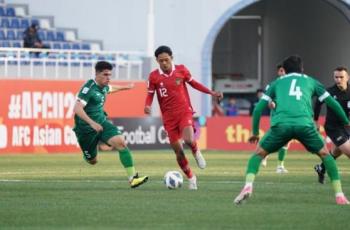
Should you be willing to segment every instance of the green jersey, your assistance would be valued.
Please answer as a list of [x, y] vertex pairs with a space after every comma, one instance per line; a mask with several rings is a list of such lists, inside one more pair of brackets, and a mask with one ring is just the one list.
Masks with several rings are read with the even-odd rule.
[[[89, 117], [97, 123], [102, 124], [107, 118], [106, 114], [104, 111], [104, 105], [106, 98], [106, 96], [109, 91], [109, 86], [102, 87], [98, 86], [96, 82], [92, 79], [86, 82], [81, 89], [78, 94], [78, 99], [84, 106], [84, 110]], [[75, 118], [75, 131], [81, 132], [85, 132], [83, 133], [94, 131], [89, 124], [76, 115], [75, 114], [74, 120]]]
[[263, 96], [262, 99], [268, 101], [272, 100], [276, 102], [276, 107], [271, 118], [271, 126], [282, 124], [293, 125], [313, 126], [314, 124], [313, 120], [312, 97], [316, 95], [321, 102], [329, 96], [329, 94], [321, 83], [313, 78], [304, 74], [296, 73], [290, 73], [279, 78], [272, 82]]
[[[276, 109], [270, 109], [270, 117], [274, 116], [275, 110]], [[265, 93], [269, 88], [271, 83], [269, 84], [265, 87]], [[279, 76], [278, 76], [274, 79], [278, 79], [281, 77]]]

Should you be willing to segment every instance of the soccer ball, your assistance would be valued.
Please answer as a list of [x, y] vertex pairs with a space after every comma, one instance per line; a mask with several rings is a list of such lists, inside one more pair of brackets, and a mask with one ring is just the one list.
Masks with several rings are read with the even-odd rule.
[[173, 189], [180, 188], [182, 186], [183, 182], [183, 178], [181, 173], [177, 171], [169, 171], [165, 174], [164, 179], [164, 183], [168, 189]]

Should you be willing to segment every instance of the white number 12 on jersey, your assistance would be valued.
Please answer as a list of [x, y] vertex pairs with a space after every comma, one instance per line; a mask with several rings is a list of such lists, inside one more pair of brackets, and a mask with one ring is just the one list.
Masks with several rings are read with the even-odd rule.
[[167, 89], [165, 88], [159, 88], [159, 93], [161, 97], [167, 97], [168, 96], [167, 91]]
[[296, 100], [300, 100], [302, 95], [302, 93], [299, 86], [296, 86], [297, 79], [293, 79], [291, 83], [290, 89], [289, 91], [289, 95], [291, 96], [295, 96], [296, 98]]

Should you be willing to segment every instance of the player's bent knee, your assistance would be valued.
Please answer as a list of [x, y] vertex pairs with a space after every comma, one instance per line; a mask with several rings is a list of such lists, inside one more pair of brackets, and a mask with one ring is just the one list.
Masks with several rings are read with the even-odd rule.
[[186, 139], [188, 140], [185, 139], [184, 141], [186, 145], [193, 145], [191, 144], [195, 141], [192, 139]]
[[118, 150], [126, 149], [127, 145], [123, 137], [124, 136], [119, 135], [117, 136], [115, 136], [111, 138], [108, 142], [108, 144]]
[[122, 150], [126, 148], [127, 148], [127, 146], [125, 142], [126, 141], [122, 141], [122, 142], [116, 144], [116, 149], [118, 150]]
[[330, 154], [327, 148], [322, 148], [318, 153], [319, 156], [323, 158]]
[[262, 156], [260, 157], [265, 158], [269, 153], [265, 150], [259, 146], [258, 146], [256, 150], [256, 154]]

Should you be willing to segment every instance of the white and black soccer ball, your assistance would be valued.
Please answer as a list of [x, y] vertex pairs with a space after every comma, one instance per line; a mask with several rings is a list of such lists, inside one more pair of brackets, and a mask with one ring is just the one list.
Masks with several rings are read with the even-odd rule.
[[180, 188], [182, 186], [183, 182], [183, 177], [181, 173], [177, 171], [169, 171], [165, 174], [164, 179], [164, 183], [168, 189], [173, 189]]

